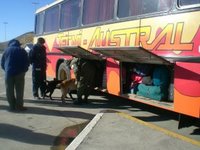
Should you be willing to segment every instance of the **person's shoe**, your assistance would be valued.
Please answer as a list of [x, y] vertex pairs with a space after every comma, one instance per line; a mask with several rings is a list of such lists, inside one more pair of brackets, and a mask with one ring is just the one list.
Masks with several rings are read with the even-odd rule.
[[8, 111], [11, 112], [15, 112], [16, 110], [16, 109], [12, 107], [13, 108], [9, 108]]
[[73, 104], [77, 105], [81, 105], [82, 103], [83, 102], [79, 99], [75, 99], [73, 102]]
[[34, 96], [34, 100], [39, 100], [42, 99], [38, 96]]
[[62, 100], [62, 104], [66, 104], [65, 100], [63, 98]]
[[88, 104], [89, 103], [88, 98], [88, 96], [85, 96], [83, 100], [83, 103]]
[[44, 99], [45, 99], [46, 94], [41, 94], [41, 98]]
[[28, 109], [26, 107], [20, 106], [21, 107], [16, 107], [16, 110], [19, 111], [26, 111]]

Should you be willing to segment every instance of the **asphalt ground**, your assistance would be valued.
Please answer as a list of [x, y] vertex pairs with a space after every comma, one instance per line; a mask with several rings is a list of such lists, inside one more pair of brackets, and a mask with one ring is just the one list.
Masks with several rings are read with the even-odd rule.
[[200, 142], [191, 139], [176, 133], [160, 127], [155, 125], [151, 123], [146, 122], [131, 116], [125, 113], [120, 112], [108, 111], [109, 112], [98, 113], [95, 117], [84, 129], [72, 142], [65, 150], [94, 150], [92, 149], [99, 150], [117, 150], [115, 149], [124, 150], [170, 150], [189, 150], [187, 149], [194, 150], [199, 150], [200, 146]]
[[0, 150], [25, 150], [29, 149], [34, 150], [65, 149], [75, 138], [83, 129], [95, 116], [97, 114], [104, 111], [112, 110], [125, 113], [136, 118], [144, 121], [150, 123], [154, 124], [163, 128], [200, 142], [200, 130], [198, 126], [193, 126], [185, 128], [178, 130], [177, 114], [165, 111], [130, 101], [117, 97], [97, 92], [92, 95], [89, 98], [91, 102], [85, 105], [74, 105], [70, 99], [66, 99], [66, 104], [62, 104], [60, 98], [61, 94], [59, 90], [56, 90], [53, 95], [54, 101], [47, 98], [44, 100], [34, 100], [32, 96], [31, 67], [26, 75], [25, 89], [24, 96], [25, 105], [29, 110], [22, 112], [8, 112], [8, 105], [5, 94], [4, 76], [4, 72], [0, 69], [0, 116]]

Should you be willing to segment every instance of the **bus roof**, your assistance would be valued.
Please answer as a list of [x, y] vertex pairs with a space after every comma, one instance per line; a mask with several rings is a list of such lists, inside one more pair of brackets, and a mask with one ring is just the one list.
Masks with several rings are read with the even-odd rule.
[[51, 7], [65, 0], [57, 0], [53, 2], [51, 4], [47, 4], [47, 5], [42, 7], [38, 9], [37, 9], [35, 13], [38, 13], [44, 10], [46, 10], [46, 9]]

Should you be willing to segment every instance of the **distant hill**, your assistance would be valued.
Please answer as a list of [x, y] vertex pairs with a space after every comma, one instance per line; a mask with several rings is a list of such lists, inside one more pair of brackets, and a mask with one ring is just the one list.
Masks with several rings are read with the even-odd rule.
[[[21, 35], [15, 38], [15, 39], [19, 40], [22, 45], [23, 48], [26, 43], [33, 43], [33, 41], [34, 33], [32, 32], [28, 32], [26, 33]], [[9, 41], [5, 41], [7, 42], [1, 42], [0, 45], [0, 52], [4, 50], [7, 46]]]

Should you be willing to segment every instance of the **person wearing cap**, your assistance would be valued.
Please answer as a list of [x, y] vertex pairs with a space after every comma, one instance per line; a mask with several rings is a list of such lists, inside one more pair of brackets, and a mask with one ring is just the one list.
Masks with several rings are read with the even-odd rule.
[[45, 92], [46, 82], [45, 84], [46, 76], [46, 71], [47, 67], [46, 60], [46, 47], [44, 46], [45, 40], [45, 39], [41, 37], [37, 39], [37, 42], [30, 51], [29, 54], [30, 63], [32, 64], [32, 81], [33, 87], [32, 87], [34, 99], [40, 99], [39, 93], [38, 92], [40, 88], [40, 90], [41, 97], [45, 97]]
[[28, 70], [29, 65], [29, 61], [27, 53], [22, 47], [21, 49], [21, 45], [19, 41], [15, 39], [14, 39], [10, 41], [9, 40], [8, 46], [4, 51], [1, 61], [1, 66], [2, 68], [5, 72], [5, 77], [6, 95], [7, 99], [11, 111], [16, 110], [22, 111], [28, 109], [24, 107], [24, 102], [23, 98], [24, 94], [25, 76], [25, 74]]

